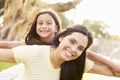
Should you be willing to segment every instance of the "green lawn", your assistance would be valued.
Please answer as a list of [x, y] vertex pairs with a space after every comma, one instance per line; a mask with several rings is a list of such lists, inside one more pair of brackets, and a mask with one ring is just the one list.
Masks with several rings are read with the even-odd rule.
[[14, 63], [2, 62], [0, 62], [0, 71], [4, 69], [6, 69], [16, 64]]

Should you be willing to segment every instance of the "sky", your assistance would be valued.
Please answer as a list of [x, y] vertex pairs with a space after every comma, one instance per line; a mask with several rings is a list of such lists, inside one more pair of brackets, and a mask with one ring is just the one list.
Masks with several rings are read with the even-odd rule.
[[[66, 11], [66, 16], [70, 19], [74, 21], [74, 23], [81, 23], [85, 20], [83, 19], [96, 20], [100, 20], [105, 22], [110, 28], [108, 29], [110, 33], [110, 34], [115, 35], [116, 35], [120, 36], [120, 31], [119, 29], [120, 25], [120, 21], [119, 23], [120, 19], [120, 4], [119, 0], [82, 0], [82, 1], [76, 8], [76, 9], [71, 10], [67, 12]], [[44, 0], [50, 3], [60, 2], [64, 1], [63, 2], [69, 1], [71, 0]]]
[[77, 8], [70, 11], [66, 12], [67, 15], [66, 16], [70, 19], [71, 19], [76, 23], [81, 23], [85, 20], [83, 19], [97, 20], [101, 20], [105, 22], [110, 28], [107, 30], [111, 33], [109, 34], [116, 35], [120, 36], [120, 31], [119, 26], [120, 28], [120, 21], [119, 23], [120, 19], [120, 9], [119, 9], [120, 7], [119, 0], [84, 0], [76, 7]]
[[[65, 16], [66, 15], [68, 19], [70, 19], [74, 21], [74, 23], [83, 23], [84, 19], [95, 20], [100, 20], [104, 22], [110, 27], [108, 30], [109, 31], [111, 35], [116, 35], [120, 36], [120, 28], [119, 30], [120, 24], [120, 2], [119, 2], [120, 0], [82, 0], [79, 5], [78, 4], [76, 8], [69, 11], [65, 12]], [[71, 0], [43, 0], [49, 3], [64, 2], [73, 1]], [[2, 23], [2, 21], [0, 18], [0, 23]]]

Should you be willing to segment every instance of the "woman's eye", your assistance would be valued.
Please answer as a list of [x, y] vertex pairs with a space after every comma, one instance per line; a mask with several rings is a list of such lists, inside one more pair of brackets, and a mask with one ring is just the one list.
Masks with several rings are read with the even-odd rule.
[[83, 51], [83, 48], [79, 47], [78, 48], [79, 51]]
[[70, 42], [73, 44], [75, 44], [75, 41], [72, 39], [70, 39]]

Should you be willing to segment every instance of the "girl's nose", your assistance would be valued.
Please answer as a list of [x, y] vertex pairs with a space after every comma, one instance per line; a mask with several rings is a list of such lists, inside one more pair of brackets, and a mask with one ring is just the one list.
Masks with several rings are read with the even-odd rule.
[[44, 24], [40, 27], [42, 28], [46, 28], [46, 24]]

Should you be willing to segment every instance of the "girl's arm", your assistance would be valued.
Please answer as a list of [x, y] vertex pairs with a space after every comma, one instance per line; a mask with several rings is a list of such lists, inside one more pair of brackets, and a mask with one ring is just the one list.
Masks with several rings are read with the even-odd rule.
[[[87, 53], [87, 57], [92, 60], [96, 63], [99, 63], [102, 67], [104, 65], [108, 67], [108, 69], [112, 71], [115, 76], [116, 71], [118, 73], [120, 73], [120, 66], [118, 65], [109, 58], [105, 56], [99, 54], [88, 50]], [[116, 75], [116, 76], [120, 76], [120, 75]], [[96, 66], [96, 68], [97, 68], [97, 67]]]
[[25, 45], [25, 42], [23, 41], [0, 41], [0, 48], [11, 48], [21, 45]]
[[15, 61], [12, 49], [6, 49], [0, 48], [0, 61], [3, 62], [14, 62], [15, 64]]
[[98, 63], [94, 63], [93, 67], [88, 71], [86, 72], [91, 73], [92, 73], [104, 75], [110, 76], [114, 76], [113, 72], [109, 69], [110, 68], [105, 65]]

